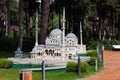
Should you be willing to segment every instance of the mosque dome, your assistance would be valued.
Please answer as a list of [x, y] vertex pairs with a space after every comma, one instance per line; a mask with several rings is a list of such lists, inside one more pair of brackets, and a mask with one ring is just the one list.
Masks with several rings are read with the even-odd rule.
[[53, 29], [50, 34], [51, 35], [61, 35], [62, 33], [63, 32], [59, 29]]
[[66, 35], [66, 38], [77, 38], [77, 37], [74, 33], [70, 33]]
[[50, 34], [49, 37], [50, 38], [55, 38], [56, 39], [61, 38], [62, 32], [60, 29], [53, 29]]

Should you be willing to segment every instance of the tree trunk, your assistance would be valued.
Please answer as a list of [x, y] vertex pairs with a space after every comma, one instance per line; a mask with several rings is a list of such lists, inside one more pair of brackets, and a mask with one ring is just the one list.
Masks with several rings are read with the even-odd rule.
[[8, 34], [6, 36], [10, 37], [11, 35], [10, 22], [10, 0], [7, 0], [7, 14], [8, 18], [7, 16], [8, 20], [8, 33], [7, 31]]
[[26, 24], [25, 22], [26, 27], [25, 30], [28, 37], [29, 35], [28, 24], [28, 11], [26, 9], [25, 15], [26, 17], [25, 18]]
[[103, 39], [102, 38], [102, 20], [99, 16], [99, 40]]
[[49, 7], [50, 3], [49, 0], [42, 0], [42, 15], [41, 20], [40, 33], [40, 39], [39, 40], [40, 44], [45, 44], [45, 41], [47, 33], [48, 23], [48, 19], [49, 15], [50, 5]]
[[22, 50], [23, 37], [23, 33], [24, 35], [23, 30], [23, 12], [24, 14], [23, 9], [23, 0], [20, 0], [19, 5], [19, 9], [20, 21], [19, 33], [19, 37], [18, 48], [20, 48]]
[[28, 27], [29, 31], [29, 37], [32, 37], [33, 36], [32, 33], [33, 21], [32, 16], [30, 16], [29, 21], [29, 29]]

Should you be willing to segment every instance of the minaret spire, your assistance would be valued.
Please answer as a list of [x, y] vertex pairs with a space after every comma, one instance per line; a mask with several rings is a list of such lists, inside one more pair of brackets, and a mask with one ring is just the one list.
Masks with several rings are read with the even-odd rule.
[[38, 46], [38, 8], [36, 8], [36, 34], [35, 38], [36, 38], [35, 42], [35, 46]]
[[63, 28], [62, 40], [62, 45], [64, 48], [65, 44], [65, 7], [63, 7], [63, 26], [62, 30]]
[[80, 20], [80, 39], [81, 43], [79, 44], [83, 45], [82, 36], [82, 25]]

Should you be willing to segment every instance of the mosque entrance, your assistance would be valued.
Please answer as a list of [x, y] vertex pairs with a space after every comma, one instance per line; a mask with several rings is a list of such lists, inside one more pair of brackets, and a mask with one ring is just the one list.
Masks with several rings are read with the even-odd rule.
[[49, 56], [54, 56], [54, 50], [50, 50], [52, 49], [48, 50], [45, 50], [46, 55]]

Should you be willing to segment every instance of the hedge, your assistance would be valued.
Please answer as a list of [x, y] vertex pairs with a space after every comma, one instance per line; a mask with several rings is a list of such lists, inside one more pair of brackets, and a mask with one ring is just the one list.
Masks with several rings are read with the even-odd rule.
[[12, 67], [13, 63], [12, 61], [4, 59], [0, 59], [0, 68], [3, 68], [8, 69]]
[[66, 71], [69, 72], [76, 72], [77, 70], [77, 63], [75, 62], [68, 62], [66, 67]]
[[97, 50], [92, 50], [86, 53], [88, 54], [85, 56], [96, 57], [97, 55]]
[[112, 45], [120, 45], [120, 40], [110, 40], [107, 39], [103, 40], [91, 40], [86, 43], [88, 51], [89, 50], [98, 48], [97, 47], [97, 45], [103, 45], [104, 46], [106, 50], [112, 50]]
[[[78, 68], [78, 63], [74, 62], [68, 62], [66, 67], [66, 71], [69, 72], [77, 72]], [[87, 72], [88, 70], [87, 65], [88, 67], [88, 63], [86, 62], [82, 62], [80, 63], [81, 67], [81, 72]]]

